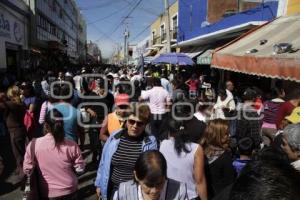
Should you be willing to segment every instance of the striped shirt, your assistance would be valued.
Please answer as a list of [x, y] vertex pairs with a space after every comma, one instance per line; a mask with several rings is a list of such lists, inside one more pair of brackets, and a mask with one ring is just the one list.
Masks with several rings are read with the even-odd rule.
[[136, 161], [142, 152], [142, 149], [143, 137], [135, 138], [128, 136], [126, 132], [126, 135], [121, 135], [121, 139], [116, 152], [114, 154], [112, 158], [112, 168], [111, 181], [113, 185], [114, 188], [118, 188], [118, 187], [121, 182], [125, 182], [130, 180], [133, 179], [133, 172]]

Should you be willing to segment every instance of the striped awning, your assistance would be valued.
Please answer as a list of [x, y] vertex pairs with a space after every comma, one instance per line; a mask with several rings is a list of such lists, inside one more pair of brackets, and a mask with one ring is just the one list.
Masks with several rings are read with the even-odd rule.
[[[282, 17], [261, 26], [251, 31], [237, 39], [222, 47], [213, 53], [212, 63], [211, 67], [259, 76], [289, 80], [300, 82], [300, 39], [299, 35], [300, 31], [300, 14], [292, 16]], [[283, 50], [285, 46], [291, 46], [291, 48], [287, 48], [288, 51], [278, 51], [278, 45]]]

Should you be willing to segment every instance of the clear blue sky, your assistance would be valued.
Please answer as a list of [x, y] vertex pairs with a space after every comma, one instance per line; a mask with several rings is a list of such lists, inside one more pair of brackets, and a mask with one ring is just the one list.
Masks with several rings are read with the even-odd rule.
[[[124, 41], [123, 33], [125, 28], [125, 22], [127, 22], [130, 30], [130, 44], [135, 44], [151, 34], [149, 27], [143, 34], [139, 34], [148, 27], [164, 10], [164, 0], [142, 0], [141, 2], [126, 21], [121, 24], [124, 19], [137, 4], [141, 0], [76, 0], [84, 16], [87, 23], [87, 39], [98, 43], [101, 49], [104, 57], [109, 57], [115, 50], [118, 44], [123, 45]], [[170, 5], [176, 1], [174, 0], [169, 0]]]

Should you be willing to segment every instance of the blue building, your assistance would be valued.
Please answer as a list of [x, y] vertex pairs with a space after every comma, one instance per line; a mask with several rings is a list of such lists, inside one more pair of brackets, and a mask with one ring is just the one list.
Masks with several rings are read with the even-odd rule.
[[180, 51], [189, 53], [189, 56], [194, 57], [202, 53], [206, 50], [215, 48], [224, 44], [256, 26], [261, 25], [276, 18], [279, 14], [279, 0], [262, 0], [263, 4], [258, 1], [248, 0], [240, 0], [241, 3], [235, 0], [225, 0], [221, 1], [213, 0], [179, 0], [179, 9], [178, 13], [179, 25], [178, 29], [177, 46], [182, 50]]

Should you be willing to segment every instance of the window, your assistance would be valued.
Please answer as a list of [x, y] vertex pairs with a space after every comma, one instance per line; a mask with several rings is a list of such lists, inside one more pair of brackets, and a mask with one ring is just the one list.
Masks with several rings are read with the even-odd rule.
[[178, 24], [178, 17], [176, 14], [172, 19], [172, 36], [171, 34], [172, 39], [177, 39], [177, 32], [178, 26], [177, 28]]
[[152, 34], [152, 43], [153, 45], [156, 44], [156, 38], [155, 31], [153, 31]]
[[165, 25], [163, 25], [165, 24], [161, 25], [160, 29], [160, 33], [161, 39], [163, 42], [166, 38], [166, 36]]
[[172, 26], [173, 30], [177, 29], [178, 20], [178, 16], [177, 15], [173, 17], [172, 20]]
[[56, 7], [57, 5], [55, 4], [57, 4], [55, 0], [53, 0], [52, 3], [53, 3], [52, 8], [55, 13], [57, 9]]

